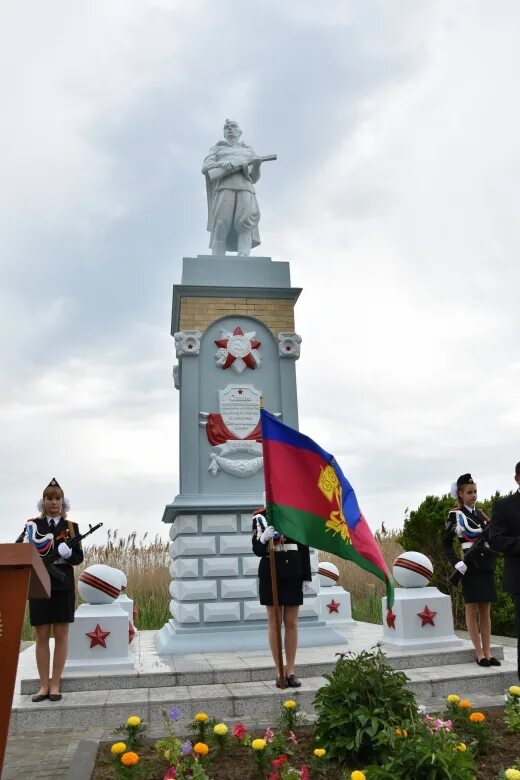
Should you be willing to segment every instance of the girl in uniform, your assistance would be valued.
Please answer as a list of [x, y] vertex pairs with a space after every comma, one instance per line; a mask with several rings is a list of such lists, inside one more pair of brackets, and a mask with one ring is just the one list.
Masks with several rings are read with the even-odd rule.
[[490, 609], [491, 603], [497, 601], [495, 578], [495, 555], [487, 542], [466, 562], [460, 559], [453, 547], [453, 542], [457, 537], [464, 554], [469, 550], [490, 522], [486, 514], [475, 507], [477, 496], [477, 487], [470, 474], [464, 474], [452, 485], [451, 494], [456, 500], [456, 506], [449, 512], [443, 542], [444, 551], [447, 557], [462, 576], [462, 587], [465, 606], [466, 623], [469, 635], [475, 649], [477, 664], [484, 667], [501, 666], [500, 662], [491, 655], [491, 624]]
[[[43, 559], [55, 548], [60, 556], [55, 562], [56, 568], [61, 575], [60, 579], [51, 576], [51, 597], [47, 599], [29, 599], [30, 622], [36, 633], [36, 659], [41, 688], [32, 698], [33, 703], [45, 700], [58, 701], [62, 698], [60, 691], [60, 682], [67, 655], [69, 624], [74, 622], [75, 604], [75, 587], [73, 566], [83, 562], [83, 553], [80, 546], [71, 548], [65, 541], [71, 539], [79, 533], [77, 525], [67, 520], [68, 503], [58, 482], [54, 477], [44, 491], [38, 506], [41, 512], [40, 516], [32, 520], [37, 529], [38, 549]], [[50, 666], [50, 651], [49, 640], [52, 627], [55, 641], [52, 669], [52, 676], [49, 676]], [[29, 532], [26, 526], [25, 536], [28, 541]], [[42, 541], [42, 537], [48, 538]]]
[[281, 608], [281, 619], [284, 625], [284, 644], [286, 660], [285, 669], [278, 669], [276, 684], [280, 688], [280, 675], [285, 674], [287, 686], [296, 688], [302, 684], [295, 674], [294, 669], [298, 638], [298, 618], [299, 606], [303, 604], [303, 592], [311, 582], [311, 572], [309, 548], [280, 535], [266, 521], [266, 508], [256, 511], [253, 517], [252, 540], [253, 552], [261, 558], [258, 571], [260, 603], [267, 607], [269, 645], [276, 667], [278, 663], [276, 648], [276, 639], [277, 629], [273, 600], [268, 545], [269, 541], [273, 538], [275, 553], [276, 574], [279, 604]]

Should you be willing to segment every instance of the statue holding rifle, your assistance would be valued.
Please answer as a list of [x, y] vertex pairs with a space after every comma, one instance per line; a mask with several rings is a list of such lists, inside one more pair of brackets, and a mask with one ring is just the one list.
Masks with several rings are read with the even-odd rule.
[[235, 251], [242, 256], [249, 256], [252, 247], [260, 245], [258, 226], [260, 214], [255, 192], [254, 185], [260, 178], [260, 167], [262, 162], [276, 159], [276, 155], [261, 157], [257, 156], [252, 147], [240, 141], [242, 131], [236, 121], [226, 119], [224, 126], [224, 140], [218, 141], [210, 150], [203, 163], [202, 172], [206, 178], [208, 202], [208, 223], [207, 228], [211, 235], [210, 244], [213, 255], [225, 255], [227, 251]]

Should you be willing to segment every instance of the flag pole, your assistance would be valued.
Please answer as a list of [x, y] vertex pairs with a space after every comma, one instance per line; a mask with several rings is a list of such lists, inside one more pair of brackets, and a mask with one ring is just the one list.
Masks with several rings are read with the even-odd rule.
[[[286, 689], [286, 679], [284, 671], [281, 632], [281, 621], [276, 572], [275, 556], [275, 552], [273, 539], [270, 539], [268, 544], [270, 571], [274, 612], [276, 628], [275, 635], [275, 643], [276, 661], [278, 670], [280, 689]], [[260, 409], [264, 409], [263, 394], [260, 398]], [[265, 466], [264, 468], [264, 480], [265, 478]], [[266, 507], [266, 515], [267, 513], [267, 505]]]

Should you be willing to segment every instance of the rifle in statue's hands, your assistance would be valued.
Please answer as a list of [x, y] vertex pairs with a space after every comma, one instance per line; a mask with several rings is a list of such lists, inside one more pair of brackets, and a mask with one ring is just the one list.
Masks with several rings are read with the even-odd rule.
[[272, 161], [277, 159], [277, 154], [260, 157], [255, 157], [233, 165], [231, 169], [227, 170], [219, 163], [212, 164], [212, 167], [208, 168], [207, 175], [212, 182], [215, 182], [224, 177], [240, 171], [246, 166], [246, 167], [268, 161]]
[[[40, 534], [34, 521], [28, 521], [23, 531], [17, 539], [16, 543], [22, 542], [26, 534], [29, 542], [34, 544], [40, 554], [42, 562], [44, 563], [50, 576], [60, 583], [65, 581], [66, 576], [55, 563], [61, 558], [57, 547], [51, 547], [55, 537], [52, 533]], [[62, 541], [72, 550], [77, 549], [83, 540], [101, 527], [104, 523], [99, 523], [95, 526], [89, 525], [89, 530], [72, 538], [67, 539]], [[45, 547], [49, 549], [45, 553]]]
[[[483, 547], [490, 547], [489, 542], [489, 537], [490, 527], [489, 523], [477, 539], [465, 553], [463, 560], [464, 564], [468, 564], [475, 555], [477, 555]], [[456, 569], [448, 579], [449, 584], [453, 586], [458, 585], [464, 575], [461, 573]]]

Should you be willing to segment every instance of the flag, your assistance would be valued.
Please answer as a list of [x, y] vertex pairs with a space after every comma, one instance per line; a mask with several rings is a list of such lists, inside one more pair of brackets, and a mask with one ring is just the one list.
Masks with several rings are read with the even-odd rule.
[[270, 523], [282, 534], [301, 543], [352, 561], [385, 582], [388, 610], [392, 607], [394, 599], [393, 579], [377, 543], [359, 507], [355, 493], [333, 456], [324, 450], [310, 438], [284, 424], [262, 409], [261, 414], [262, 443], [266, 492], [266, 504]]

